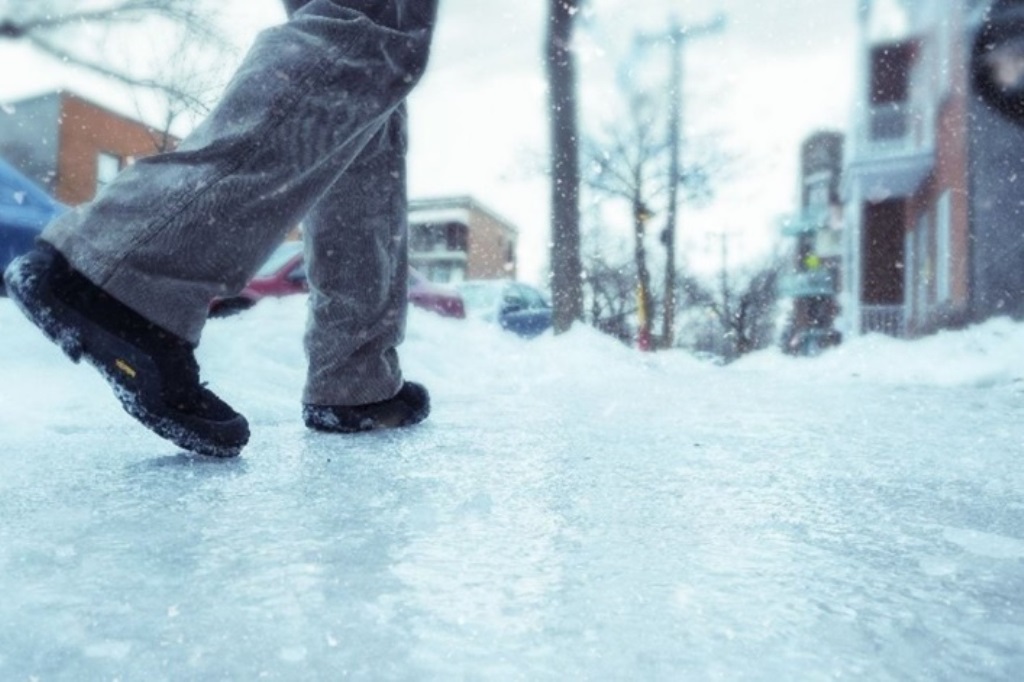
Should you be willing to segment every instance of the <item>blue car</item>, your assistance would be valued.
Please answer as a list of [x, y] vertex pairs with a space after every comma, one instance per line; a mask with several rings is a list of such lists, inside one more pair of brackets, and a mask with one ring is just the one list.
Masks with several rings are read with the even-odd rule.
[[[50, 221], [66, 209], [64, 205], [58, 202], [32, 181], [6, 162], [0, 159], [0, 272], [4, 271], [13, 259], [29, 251], [33, 247], [35, 238]], [[0, 294], [4, 291], [0, 281]]]
[[540, 335], [550, 328], [552, 323], [552, 309], [546, 297], [537, 289], [524, 283], [507, 280], [471, 280], [458, 283], [456, 287], [463, 299], [467, 318], [474, 318], [497, 324], [502, 328], [525, 338], [530, 338]]

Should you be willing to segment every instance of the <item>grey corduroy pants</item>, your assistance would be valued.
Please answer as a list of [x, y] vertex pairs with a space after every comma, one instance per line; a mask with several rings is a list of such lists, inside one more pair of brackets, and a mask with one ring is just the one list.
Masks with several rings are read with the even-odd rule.
[[305, 338], [309, 367], [303, 402], [314, 404], [353, 405], [388, 399], [403, 383], [396, 350], [404, 332], [407, 288], [405, 158], [405, 99], [425, 69], [438, 0], [290, 0], [292, 15], [289, 22], [261, 33], [215, 110], [175, 151], [143, 159], [123, 171], [94, 201], [68, 213], [46, 229], [42, 237], [65, 255], [74, 268], [144, 317], [198, 345], [211, 298], [240, 290], [290, 229], [303, 220], [310, 290], [310, 316]]

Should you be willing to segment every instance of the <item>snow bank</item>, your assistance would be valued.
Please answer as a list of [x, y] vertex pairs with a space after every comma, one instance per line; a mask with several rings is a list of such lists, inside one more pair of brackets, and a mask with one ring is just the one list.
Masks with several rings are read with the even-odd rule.
[[1017, 382], [1024, 379], [1024, 324], [1005, 318], [997, 318], [963, 330], [945, 331], [920, 339], [902, 340], [875, 334], [853, 339], [814, 358], [795, 358], [774, 350], [754, 354], [732, 366], [735, 370], [789, 373], [795, 378], [828, 381], [851, 379], [891, 384], [945, 386], [984, 386]]
[[[810, 382], [863, 381], [890, 384], [949, 386], [983, 386], [1024, 380], [1024, 324], [1001, 318], [962, 331], [944, 332], [920, 340], [898, 340], [876, 335], [855, 339], [816, 358], [793, 358], [771, 349], [724, 368], [700, 362], [684, 351], [643, 355], [589, 328], [580, 327], [558, 338], [549, 333], [528, 341], [481, 322], [447, 319], [412, 308], [402, 353], [406, 376], [424, 382], [436, 395], [477, 400], [495, 392], [524, 397], [568, 390], [570, 395], [604, 397], [604, 405], [634, 389], [671, 394], [681, 383], [708, 382], [721, 372], [742, 372]], [[209, 322], [198, 354], [206, 381], [256, 424], [276, 424], [297, 419], [305, 368], [302, 338], [307, 314], [303, 297], [265, 301], [245, 314]], [[6, 390], [0, 396], [0, 433], [28, 436], [42, 428], [65, 430], [85, 423], [116, 428], [125, 422], [106, 396], [107, 388], [90, 368], [72, 366], [24, 320], [8, 299], [0, 299], [0, 329], [5, 330], [0, 368]]]

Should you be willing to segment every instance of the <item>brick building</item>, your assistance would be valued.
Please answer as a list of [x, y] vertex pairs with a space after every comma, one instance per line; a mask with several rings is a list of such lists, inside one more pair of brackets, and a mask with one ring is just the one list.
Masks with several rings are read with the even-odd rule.
[[516, 250], [518, 231], [513, 225], [470, 197], [458, 196], [442, 198], [412, 200], [409, 209], [409, 248], [411, 265], [435, 282], [448, 283], [471, 279], [514, 279], [516, 275]]
[[999, 314], [1024, 315], [1024, 243], [1020, 238], [1019, 208], [1022, 195], [1018, 178], [1024, 174], [1024, 131], [996, 115], [970, 91], [968, 68], [970, 46], [989, 2], [975, 0], [860, 0], [861, 52], [857, 113], [845, 179], [847, 226], [844, 269], [844, 315], [849, 333], [879, 332], [914, 335]]
[[90, 200], [101, 186], [134, 160], [173, 147], [178, 139], [66, 91], [60, 91], [12, 103], [9, 112], [0, 113], [0, 156], [38, 183], [59, 201], [69, 205], [77, 205]]

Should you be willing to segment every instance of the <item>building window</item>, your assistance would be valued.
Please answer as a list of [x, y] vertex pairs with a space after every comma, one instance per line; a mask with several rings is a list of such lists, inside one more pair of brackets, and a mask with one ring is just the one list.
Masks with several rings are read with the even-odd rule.
[[912, 76], [917, 55], [916, 43], [909, 42], [881, 45], [874, 48], [871, 53], [871, 69], [869, 89], [870, 107], [868, 126], [869, 141], [886, 143], [905, 139], [910, 132], [911, 124], [910, 111], [907, 105], [910, 98]]
[[910, 78], [917, 50], [916, 43], [909, 41], [885, 44], [877, 46], [871, 50], [871, 73], [870, 92], [871, 104], [876, 106], [903, 103], [909, 99]]
[[940, 304], [949, 301], [951, 296], [951, 193], [948, 189], [939, 197], [936, 207], [936, 237], [937, 241], [936, 268], [936, 288], [937, 300]]
[[452, 222], [447, 224], [446, 228], [447, 250], [451, 252], [467, 252], [468, 248], [468, 226], [456, 222]]
[[121, 169], [121, 158], [111, 154], [100, 152], [97, 157], [97, 170], [96, 179], [97, 191], [102, 189], [113, 180]]
[[410, 249], [415, 252], [428, 252], [440, 250], [444, 240], [443, 235], [437, 224], [415, 224], [411, 229], [410, 244]]
[[424, 253], [435, 252], [466, 252], [468, 243], [468, 227], [458, 222], [450, 222], [446, 223], [422, 223], [412, 225], [410, 229], [410, 249], [414, 252]]

